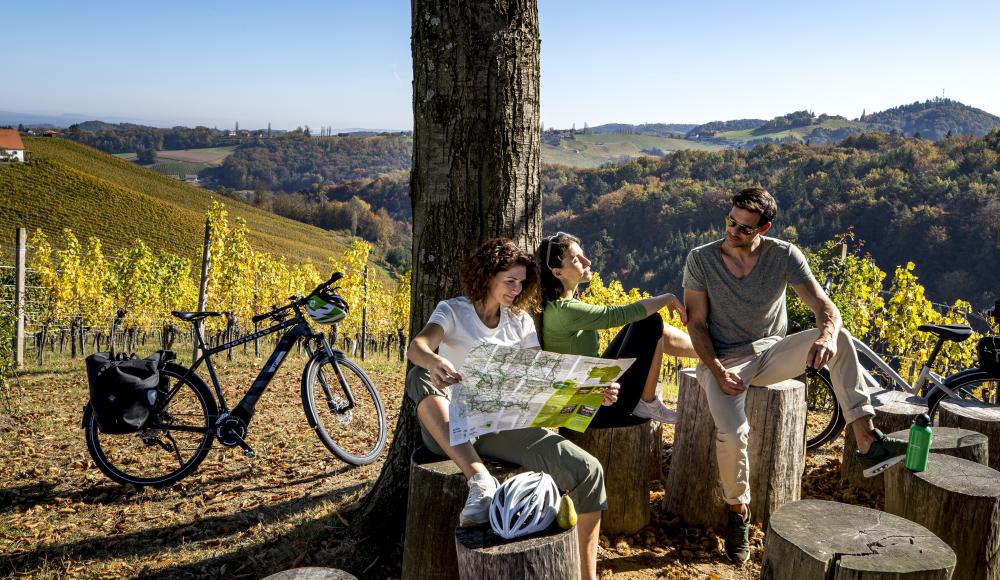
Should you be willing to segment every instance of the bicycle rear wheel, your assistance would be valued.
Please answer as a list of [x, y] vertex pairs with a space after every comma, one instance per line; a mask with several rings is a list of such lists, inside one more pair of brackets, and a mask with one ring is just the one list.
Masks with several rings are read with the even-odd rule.
[[808, 373], [805, 378], [807, 415], [806, 416], [806, 450], [816, 449], [837, 438], [844, 426], [845, 422], [841, 409], [833, 389], [828, 370], [824, 368], [817, 372]]
[[160, 372], [166, 379], [160, 389], [160, 399], [146, 426], [136, 432], [124, 434], [109, 434], [100, 432], [92, 407], [88, 404], [84, 417], [84, 429], [88, 451], [99, 469], [113, 481], [140, 486], [165, 486], [174, 483], [194, 470], [205, 458], [212, 444], [212, 422], [217, 414], [216, 402], [207, 386], [194, 375], [183, 378], [188, 369], [171, 363]]
[[[986, 405], [994, 407], [1000, 407], [1000, 377], [980, 369], [970, 369], [951, 376], [945, 379], [944, 384], [963, 399], [979, 401]], [[940, 402], [951, 396], [946, 392], [936, 386], [928, 396], [928, 405], [930, 417], [935, 418]]]
[[[310, 360], [304, 373], [302, 384], [302, 400], [305, 413], [310, 425], [327, 448], [343, 461], [353, 465], [363, 465], [373, 463], [384, 449], [387, 438], [387, 426], [382, 402], [372, 382], [363, 370], [351, 360], [342, 357], [332, 362], [321, 350]], [[348, 388], [355, 401], [355, 407], [348, 409]]]

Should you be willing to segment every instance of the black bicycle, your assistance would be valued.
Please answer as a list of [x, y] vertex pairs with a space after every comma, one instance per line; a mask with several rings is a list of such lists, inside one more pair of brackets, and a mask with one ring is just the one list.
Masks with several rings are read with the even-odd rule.
[[[202, 354], [190, 368], [171, 362], [162, 364], [158, 395], [149, 420], [138, 431], [121, 435], [101, 433], [92, 406], [88, 405], [83, 420], [88, 451], [102, 472], [117, 482], [142, 486], [167, 486], [193, 472], [206, 457], [215, 439], [227, 447], [240, 447], [249, 458], [257, 455], [246, 439], [257, 402], [292, 348], [301, 339], [309, 358], [302, 375], [301, 398], [307, 420], [325, 446], [340, 459], [352, 465], [364, 465], [374, 462], [386, 446], [387, 430], [384, 409], [377, 390], [365, 372], [342, 352], [330, 345], [323, 333], [314, 331], [306, 320], [307, 315], [324, 324], [346, 317], [347, 305], [332, 286], [343, 276], [338, 272], [307, 295], [289, 297], [289, 303], [253, 317], [254, 324], [267, 320], [274, 322], [270, 327], [213, 348], [207, 348], [200, 322], [208, 317], [222, 315], [218, 312], [172, 312], [181, 320], [195, 324], [197, 340]], [[241, 401], [230, 411], [220, 386], [211, 356], [251, 341], [284, 330], [273, 352]], [[215, 393], [194, 370], [203, 362], [208, 369]]]

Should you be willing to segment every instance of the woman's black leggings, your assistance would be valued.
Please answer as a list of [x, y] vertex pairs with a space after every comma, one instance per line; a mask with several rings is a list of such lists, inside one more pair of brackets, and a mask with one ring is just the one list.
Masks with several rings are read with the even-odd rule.
[[663, 320], [657, 312], [642, 320], [628, 324], [622, 328], [600, 357], [609, 359], [624, 358], [636, 358], [635, 362], [619, 379], [620, 389], [617, 402], [613, 405], [600, 407], [589, 427], [610, 427], [634, 424], [647, 420], [633, 417], [632, 412], [640, 400], [658, 344], [663, 335]]

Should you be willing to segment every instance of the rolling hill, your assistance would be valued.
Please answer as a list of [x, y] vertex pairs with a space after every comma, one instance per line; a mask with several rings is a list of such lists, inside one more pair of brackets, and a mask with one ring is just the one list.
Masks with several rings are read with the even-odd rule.
[[547, 164], [563, 165], [580, 168], [592, 168], [637, 157], [649, 156], [658, 157], [670, 152], [681, 150], [715, 151], [725, 147], [720, 145], [676, 138], [639, 134], [584, 134], [579, 132], [574, 135], [561, 133], [553, 135], [547, 133], [543, 136], [542, 151], [542, 163]]
[[[213, 194], [75, 142], [56, 138], [28, 137], [23, 140], [32, 163], [0, 165], [0, 228], [10, 240], [16, 227], [40, 228], [52, 237], [59, 237], [63, 228], [70, 228], [82, 239], [93, 235], [101, 239], [108, 255], [141, 239], [153, 248], [192, 258], [200, 256], [204, 235], [204, 214], [211, 206]], [[348, 237], [285, 218], [231, 199], [224, 199], [231, 219], [244, 218], [252, 232], [251, 241], [255, 248], [298, 262], [310, 260], [317, 265], [324, 265], [328, 256], [339, 255], [348, 241]]]

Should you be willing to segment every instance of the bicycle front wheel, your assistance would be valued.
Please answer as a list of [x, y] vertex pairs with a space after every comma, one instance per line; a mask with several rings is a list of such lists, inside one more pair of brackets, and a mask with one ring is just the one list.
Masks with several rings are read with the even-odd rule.
[[194, 470], [205, 458], [212, 444], [212, 422], [217, 414], [216, 403], [207, 386], [195, 376], [184, 377], [188, 369], [169, 363], [160, 373], [165, 379], [160, 387], [157, 405], [145, 427], [135, 432], [124, 434], [106, 434], [99, 430], [96, 415], [89, 404], [84, 417], [85, 437], [88, 451], [99, 469], [111, 479], [119, 483], [140, 486], [165, 486], [174, 483]]
[[[363, 370], [351, 360], [344, 358], [330, 360], [324, 352], [318, 352], [309, 362], [303, 376], [302, 389], [302, 400], [305, 413], [310, 425], [327, 448], [340, 459], [352, 465], [365, 465], [374, 462], [384, 449], [387, 438], [387, 426], [382, 402], [372, 382]], [[350, 396], [354, 398], [354, 407], [349, 406]]]
[[[979, 369], [973, 369], [961, 372], [946, 379], [944, 384], [963, 399], [968, 400], [975, 400], [992, 407], [1000, 407], [1000, 377]], [[928, 403], [929, 413], [932, 418], [936, 415], [939, 406], [942, 401], [952, 397], [946, 392], [936, 386], [928, 396]]]
[[824, 368], [817, 372], [809, 373], [805, 376], [807, 413], [806, 418], [806, 449], [812, 451], [837, 438], [844, 426], [845, 422], [840, 406], [834, 392], [828, 370]]

